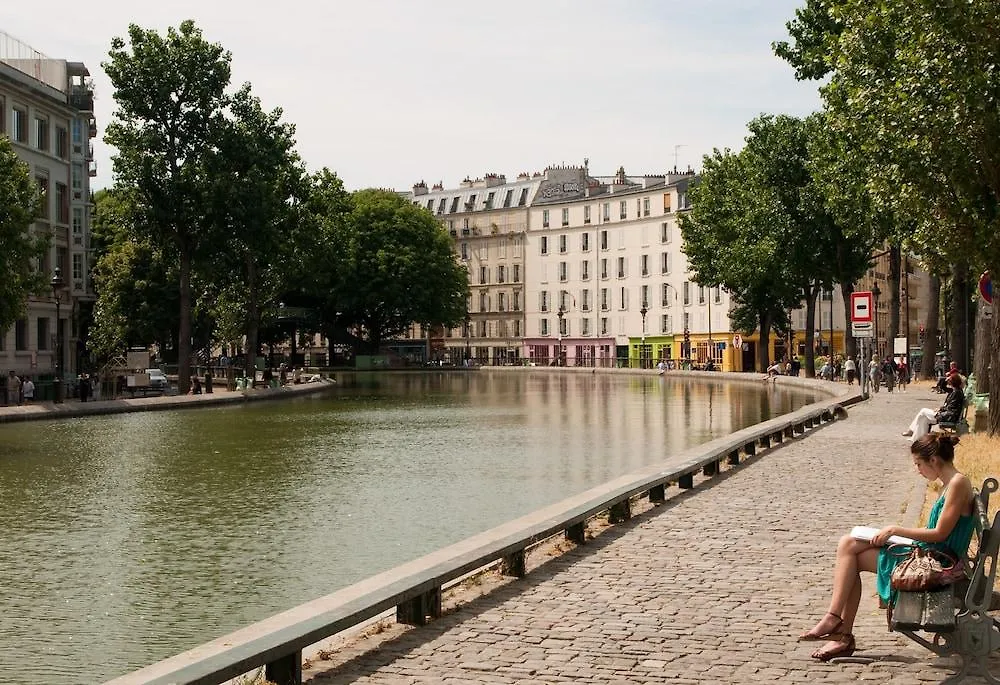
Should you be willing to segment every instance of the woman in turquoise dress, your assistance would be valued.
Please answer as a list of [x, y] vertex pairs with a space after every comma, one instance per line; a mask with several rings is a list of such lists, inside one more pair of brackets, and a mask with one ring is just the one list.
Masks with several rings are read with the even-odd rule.
[[910, 449], [914, 464], [921, 476], [930, 481], [941, 481], [942, 494], [933, 507], [926, 528], [884, 527], [869, 542], [846, 535], [839, 541], [834, 572], [833, 592], [828, 611], [814, 627], [799, 637], [803, 641], [827, 641], [812, 657], [825, 662], [835, 657], [852, 655], [856, 648], [853, 627], [862, 594], [860, 571], [876, 573], [878, 594], [886, 601], [893, 599], [889, 581], [892, 570], [902, 559], [887, 553], [885, 546], [890, 535], [910, 538], [925, 546], [947, 549], [959, 558], [964, 558], [973, 532], [972, 502], [974, 493], [971, 481], [954, 467], [954, 446], [959, 442], [956, 436], [932, 432], [913, 442]]

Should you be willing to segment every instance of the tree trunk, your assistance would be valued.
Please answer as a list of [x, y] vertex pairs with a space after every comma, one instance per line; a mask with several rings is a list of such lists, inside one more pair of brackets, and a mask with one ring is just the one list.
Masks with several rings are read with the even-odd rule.
[[[989, 409], [988, 432], [990, 436], [1000, 435], [1000, 346], [994, 344], [989, 353], [990, 358], [989, 371], [990, 396]], [[993, 341], [1000, 342], [1000, 316], [996, 310], [996, 288], [993, 287], [993, 315], [991, 323]], [[991, 274], [1000, 274], [1000, 264], [989, 264]]]
[[814, 325], [816, 313], [816, 301], [819, 290], [817, 286], [813, 286], [808, 290], [806, 300], [805, 340], [806, 352], [805, 375], [808, 378], [815, 378], [815, 334]]
[[769, 348], [771, 325], [771, 317], [770, 313], [762, 311], [759, 316], [760, 318], [760, 337], [758, 347], [757, 361], [759, 366], [758, 371], [765, 372], [769, 365]]
[[851, 333], [851, 296], [855, 289], [854, 283], [840, 283], [843, 303], [845, 326], [844, 336], [845, 342], [845, 358], [857, 359], [858, 351], [857, 339]]
[[973, 364], [973, 371], [975, 375], [977, 393], [989, 393], [991, 389], [990, 366], [992, 353], [996, 347], [993, 328], [991, 319], [987, 318], [987, 313], [992, 311], [981, 299], [977, 298], [975, 334], [975, 346]]
[[951, 280], [951, 299], [949, 305], [950, 332], [949, 347], [949, 355], [951, 360], [956, 362], [963, 374], [969, 373], [968, 332], [969, 328], [968, 311], [969, 289], [968, 266], [966, 262], [953, 264]]
[[245, 258], [247, 277], [247, 284], [248, 292], [246, 328], [247, 352], [247, 359], [245, 368], [252, 370], [259, 345], [260, 314], [256, 278], [256, 267], [253, 255], [248, 253]]
[[927, 318], [924, 325], [924, 339], [922, 345], [922, 357], [920, 373], [920, 379], [928, 380], [934, 378], [934, 367], [937, 350], [940, 310], [941, 281], [939, 276], [933, 273], [929, 275], [928, 288], [928, 297], [926, 305]]
[[889, 355], [894, 354], [894, 340], [899, 335], [900, 313], [901, 276], [901, 251], [898, 245], [890, 246], [889, 257], [888, 288], [890, 297], [886, 335], [887, 348], [884, 354]]
[[188, 391], [190, 386], [191, 329], [191, 271], [192, 255], [183, 240], [180, 245], [179, 276], [180, 283], [179, 302], [178, 357], [178, 392], [185, 395]]

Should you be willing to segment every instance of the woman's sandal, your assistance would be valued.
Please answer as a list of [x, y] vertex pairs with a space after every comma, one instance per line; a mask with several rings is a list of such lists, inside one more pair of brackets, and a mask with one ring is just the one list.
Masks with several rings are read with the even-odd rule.
[[822, 662], [827, 662], [835, 658], [850, 657], [856, 650], [856, 643], [853, 635], [848, 632], [838, 636], [833, 640], [838, 646], [828, 649], [822, 648], [812, 653], [811, 657]]
[[823, 616], [832, 616], [836, 618], [837, 622], [832, 629], [824, 633], [820, 634], [809, 632], [804, 633], [798, 637], [798, 641], [819, 641], [835, 639], [840, 636], [839, 631], [843, 624], [843, 619], [838, 615], [832, 612], [828, 612]]

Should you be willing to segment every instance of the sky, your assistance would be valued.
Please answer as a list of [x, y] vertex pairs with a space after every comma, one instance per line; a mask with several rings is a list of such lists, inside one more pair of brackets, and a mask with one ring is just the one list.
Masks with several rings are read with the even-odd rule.
[[549, 165], [589, 163], [592, 175], [611, 175], [622, 165], [629, 175], [664, 173], [674, 166], [700, 169], [702, 156], [717, 148], [742, 149], [748, 121], [763, 113], [803, 116], [821, 107], [816, 84], [796, 82], [792, 69], [771, 52], [771, 41], [787, 38], [785, 24], [806, 0], [508, 0], [482, 3], [463, 0], [303, 0], [263, 3], [258, 0], [167, 0], [163, 2], [48, 0], [44, 12], [25, 11], [21, 3], [2, 2], [0, 29], [48, 56], [86, 63], [95, 81], [98, 137], [95, 141], [96, 188], [113, 185], [112, 149], [100, 139], [115, 110], [112, 87], [102, 68], [113, 36], [126, 36], [130, 22], [161, 31], [192, 18], [207, 37], [232, 52], [233, 87], [249, 81], [267, 109], [281, 107], [286, 121], [295, 124], [298, 150], [310, 171], [330, 167], [350, 188], [381, 187], [405, 190], [420, 180], [453, 188], [465, 177], [542, 171]]

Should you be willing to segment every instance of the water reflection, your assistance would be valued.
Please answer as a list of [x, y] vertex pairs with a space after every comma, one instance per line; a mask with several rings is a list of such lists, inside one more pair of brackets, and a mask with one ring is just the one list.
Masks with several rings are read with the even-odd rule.
[[665, 461], [672, 454], [814, 400], [761, 384], [687, 383], [670, 377], [584, 374], [456, 373], [362, 375], [344, 379], [333, 396], [193, 411], [129, 414], [59, 422], [1, 425], [0, 572], [0, 682], [80, 683], [98, 681], [126, 672], [644, 466]]

